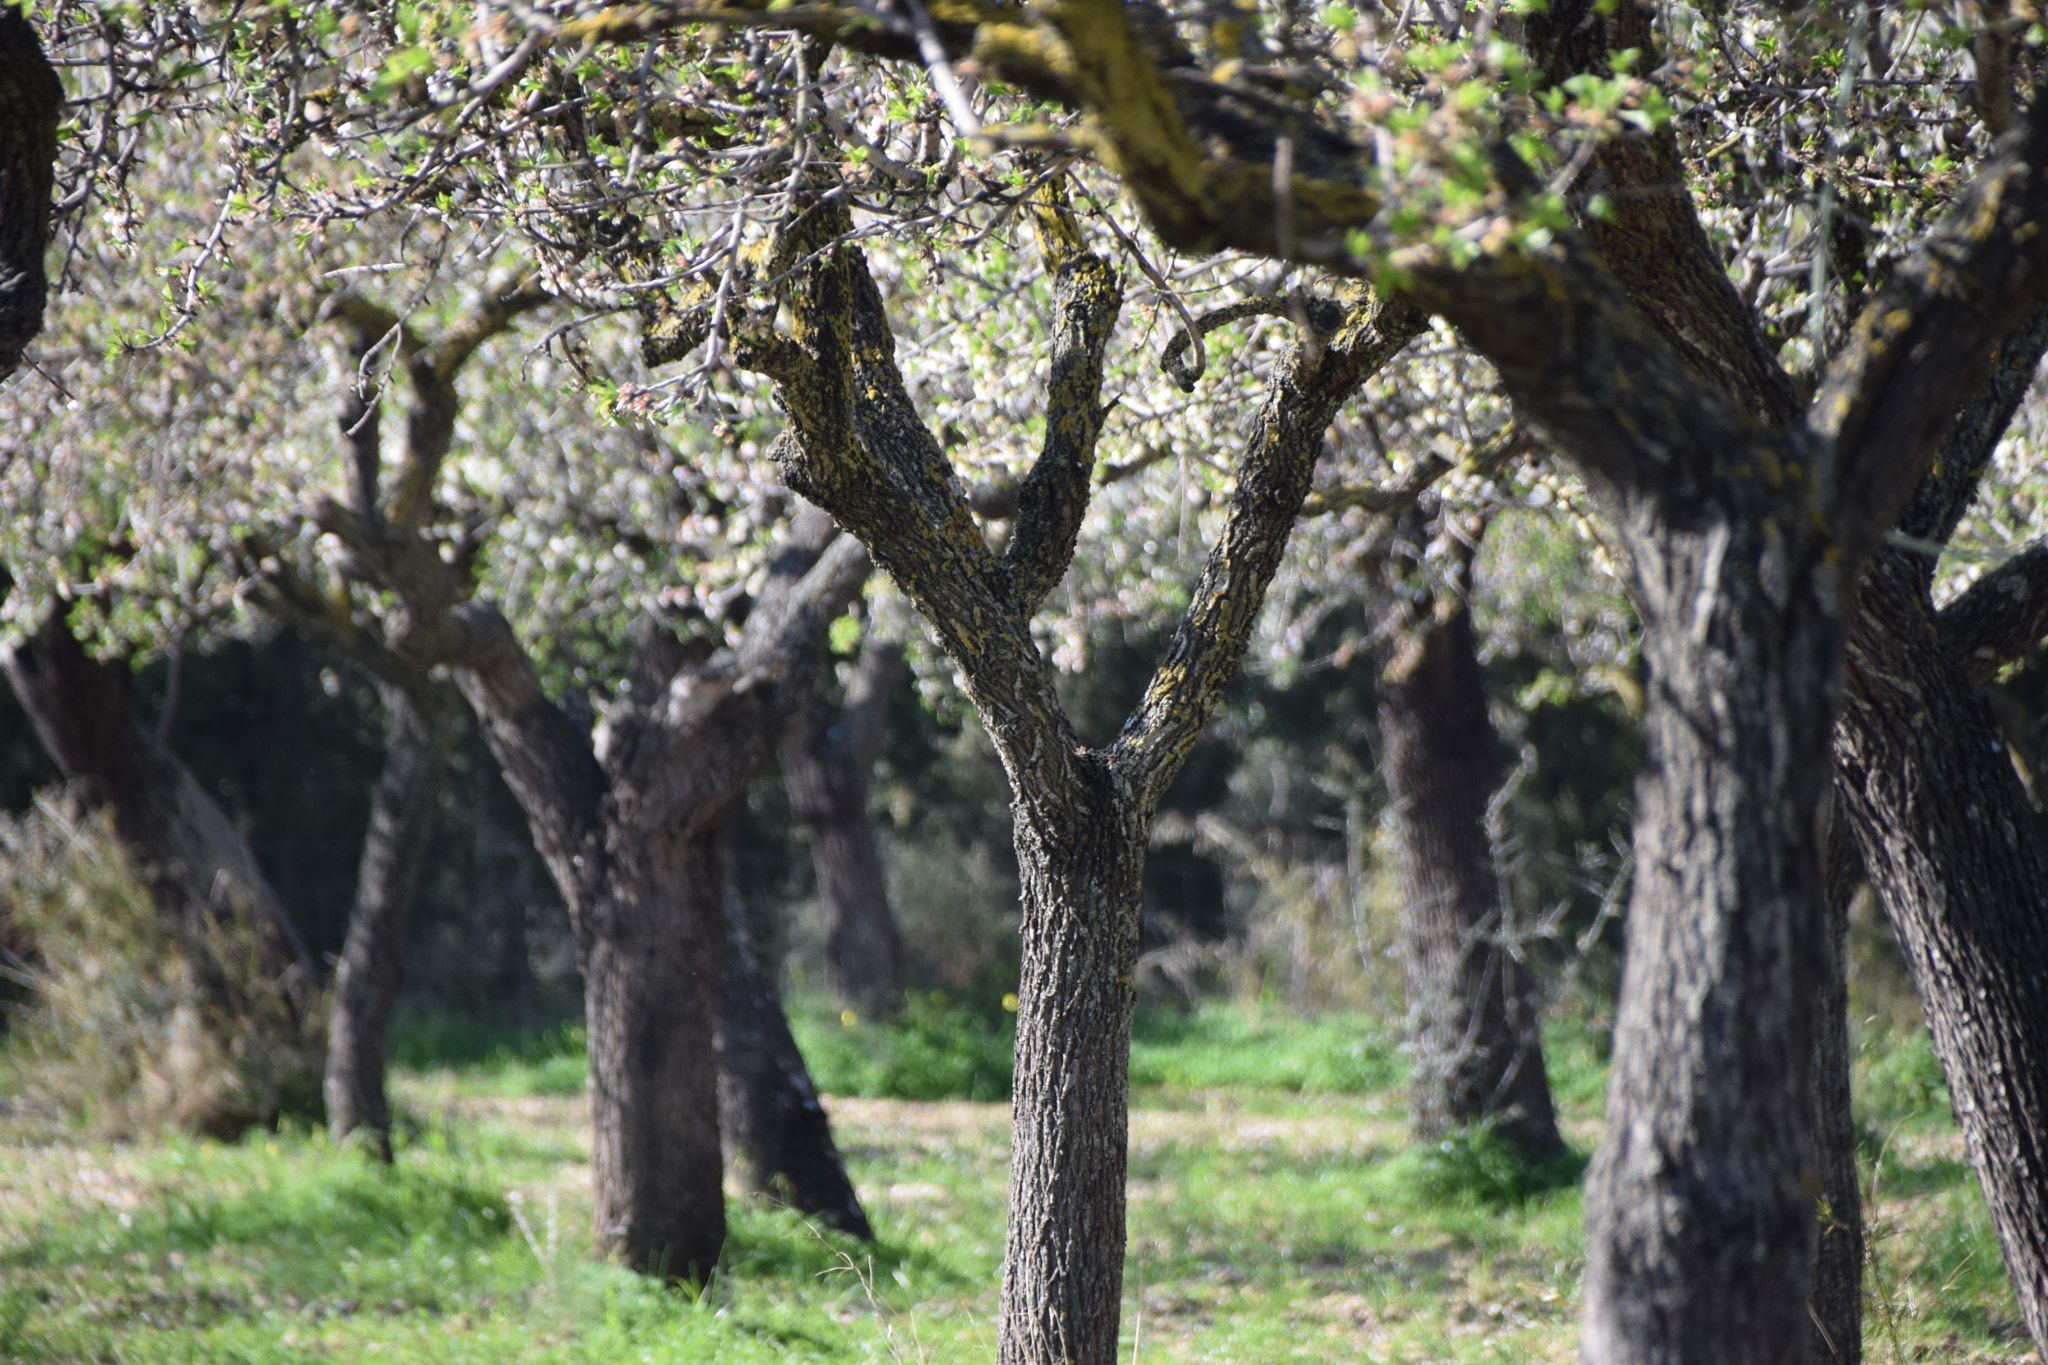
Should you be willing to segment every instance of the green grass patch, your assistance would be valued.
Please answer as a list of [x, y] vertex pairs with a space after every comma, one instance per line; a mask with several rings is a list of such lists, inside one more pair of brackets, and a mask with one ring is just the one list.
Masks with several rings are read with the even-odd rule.
[[1131, 1070], [1133, 1088], [1158, 1087], [1181, 1089], [1244, 1088], [1307, 1094], [1361, 1094], [1397, 1088], [1406, 1081], [1407, 1063], [1399, 1049], [1399, 1041], [1383, 1024], [1364, 1015], [1335, 1013], [1308, 1020], [1282, 1011], [1208, 1005], [1189, 1012], [1144, 1011], [1134, 1021]]
[[862, 1019], [852, 1010], [837, 1010], [820, 1002], [800, 1002], [789, 1010], [792, 1030], [818, 1088], [826, 1094], [928, 1101], [951, 1099], [998, 1102], [1010, 1098], [1016, 1023], [999, 998], [973, 1002], [935, 991], [910, 995], [897, 1018], [884, 1022]]
[[[818, 1231], [785, 1210], [735, 1203], [721, 1274], [701, 1295], [666, 1289], [590, 1256], [586, 1112], [580, 1098], [509, 1088], [525, 1067], [581, 1068], [580, 1036], [567, 1030], [524, 1037], [449, 1029], [410, 1052], [428, 1065], [395, 1077], [395, 1096], [413, 1118], [393, 1170], [304, 1130], [253, 1136], [233, 1146], [176, 1138], [122, 1147], [0, 1116], [0, 1359], [283, 1365], [318, 1360], [638, 1365], [642, 1362], [949, 1362], [992, 1358], [1007, 1190], [1007, 1106], [832, 1098], [834, 1128], [880, 1239], [871, 1247]], [[1482, 1131], [1417, 1149], [1406, 1136], [1404, 1055], [1388, 1030], [1358, 1016], [1299, 1021], [1271, 1011], [1217, 1009], [1140, 1016], [1134, 1068], [1123, 1355], [1147, 1362], [1512, 1362], [1574, 1359], [1584, 1247], [1577, 1159], [1531, 1168]], [[1865, 1043], [1861, 1080], [1894, 1130], [1876, 1177], [1869, 1358], [2007, 1359], [2026, 1350], [1986, 1216], [1941, 1104], [1921, 1113], [1925, 1061], [1888, 1039]], [[1008, 1017], [999, 1004], [926, 1000], [886, 1026], [800, 1009], [800, 1029], [839, 1045], [812, 1058], [829, 1093], [861, 1064], [875, 1087], [957, 1093], [1008, 1075]], [[1562, 1114], [1577, 1133], [1597, 1114], [1603, 1072], [1597, 1032], [1566, 1026], [1549, 1035], [1550, 1068]]]

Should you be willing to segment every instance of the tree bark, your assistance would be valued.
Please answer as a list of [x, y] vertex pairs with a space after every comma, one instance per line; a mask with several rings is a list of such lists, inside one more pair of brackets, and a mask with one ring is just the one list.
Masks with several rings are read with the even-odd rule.
[[1813, 1079], [1814, 1136], [1821, 1208], [1810, 1305], [1811, 1327], [1806, 1357], [1811, 1365], [1858, 1365], [1861, 1359], [1861, 1295], [1864, 1243], [1852, 1085], [1852, 1053], [1848, 1012], [1847, 935], [1850, 908], [1863, 879], [1860, 864], [1837, 797], [1836, 814], [1829, 821], [1824, 969], [1816, 999], [1815, 1056]]
[[[1404, 902], [1400, 933], [1413, 1050], [1412, 1119], [1418, 1137], [1433, 1141], [1454, 1128], [1485, 1121], [1525, 1155], [1538, 1160], [1563, 1153], [1541, 1048], [1537, 992], [1519, 942], [1486, 827], [1489, 802], [1503, 778], [1467, 601], [1450, 591], [1423, 601], [1419, 626], [1388, 622], [1383, 630], [1379, 717], [1389, 798], [1398, 813]], [[1427, 532], [1420, 517], [1406, 520], [1410, 537]], [[1461, 559], [1469, 574], [1472, 554]]]
[[12, 5], [0, 5], [0, 381], [12, 374], [20, 365], [27, 347], [42, 327], [47, 291], [44, 259], [49, 239], [58, 125], [63, 103], [63, 89], [30, 22]]
[[603, 895], [578, 906], [585, 981], [593, 1131], [594, 1219], [599, 1249], [648, 1274], [703, 1282], [714, 1269], [725, 1238], [713, 1014], [724, 939], [715, 896], [725, 877], [725, 845], [666, 827], [612, 828], [613, 868]]
[[892, 912], [873, 826], [867, 811], [868, 775], [884, 736], [890, 695], [905, 672], [903, 648], [891, 642], [872, 642], [864, 649], [836, 719], [822, 714], [820, 703], [786, 735], [778, 752], [793, 812], [809, 832], [825, 927], [825, 971], [827, 986], [836, 996], [879, 1018], [895, 1013], [901, 994], [902, 942]]
[[61, 613], [54, 612], [39, 632], [7, 654], [3, 667], [50, 756], [88, 804], [111, 810], [117, 835], [141, 853], [165, 911], [175, 914], [194, 908], [217, 913], [236, 901], [245, 904], [261, 928], [272, 971], [298, 970], [309, 983], [315, 975], [312, 957], [237, 829], [184, 765], [132, 712], [133, 673], [124, 660], [93, 660], [67, 627]]
[[[729, 877], [722, 889], [722, 921], [727, 935], [716, 1025], [719, 1112], [725, 1156], [745, 1187], [779, 1200], [804, 1215], [867, 1241], [874, 1236], [830, 1133], [827, 1117], [793, 1038], [773, 984], [772, 975], [756, 949], [737, 886]], [[730, 821], [722, 820], [699, 838], [726, 840]], [[693, 887], [693, 893], [711, 895], [721, 888]]]
[[1813, 990], [1823, 955], [1822, 819], [1840, 632], [1822, 537], [1805, 537], [1756, 508], [1707, 509], [1689, 526], [1658, 519], [1623, 523], [1633, 558], [1649, 673], [1646, 768], [1637, 785], [1636, 862], [1605, 1140], [1589, 1176], [1585, 1351], [1591, 1361], [1777, 1362], [1809, 1333], [1806, 1304], [1816, 1237], [1812, 1201], [1798, 1177], [1810, 1164]]
[[1900, 551], [1886, 551], [1865, 578], [1850, 646], [1843, 712], [1836, 743], [1845, 810], [1872, 884], [1904, 947], [1964, 1136], [1996, 1227], [2023, 1318], [2035, 1343], [2048, 1343], [2048, 997], [2038, 988], [2048, 968], [2048, 859], [1992, 714], [1960, 662], [1935, 633], [1920, 567]]
[[424, 682], [418, 691], [379, 678], [376, 683], [384, 715], [384, 764], [374, 794], [359, 865], [357, 889], [333, 988], [324, 1090], [329, 1129], [337, 1142], [364, 1129], [381, 1161], [392, 1161], [389, 1108], [385, 1090], [387, 1029], [401, 980], [406, 926], [422, 863], [436, 822], [442, 783], [455, 742], [458, 698], [444, 686]]
[[1142, 868], [1150, 819], [1121, 775], [1097, 754], [1079, 763], [1079, 789], [1062, 802], [1019, 812], [1016, 831], [1025, 929], [1017, 1027], [1008, 1223], [998, 1355], [1002, 1365], [1114, 1361], [1122, 1300], [1128, 1143], [1128, 1065], [1142, 897]]

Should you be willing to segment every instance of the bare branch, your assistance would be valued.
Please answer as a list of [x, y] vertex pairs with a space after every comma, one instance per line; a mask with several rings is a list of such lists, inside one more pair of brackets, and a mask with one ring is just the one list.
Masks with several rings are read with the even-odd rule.
[[1263, 404], [1248, 433], [1226, 524], [1209, 558], [1191, 601], [1141, 702], [1111, 748], [1112, 765], [1126, 776], [1147, 820], [1237, 672], [1261, 603], [1309, 488], [1329, 424], [1342, 403], [1426, 326], [1426, 318], [1410, 309], [1368, 296], [1357, 299], [1342, 329], [1328, 340], [1317, 364], [1307, 344], [1298, 341], [1276, 365]]
[[1040, 456], [1019, 486], [1014, 530], [1001, 562], [1011, 610], [1027, 620], [1067, 570], [1090, 498], [1095, 448], [1107, 410], [1100, 402], [1104, 354], [1123, 301], [1121, 287], [1110, 265], [1085, 249], [1077, 223], [1067, 205], [1060, 180], [1050, 180], [1036, 190], [1031, 207], [1044, 255], [1055, 276], [1051, 369], [1045, 408], [1045, 434]]

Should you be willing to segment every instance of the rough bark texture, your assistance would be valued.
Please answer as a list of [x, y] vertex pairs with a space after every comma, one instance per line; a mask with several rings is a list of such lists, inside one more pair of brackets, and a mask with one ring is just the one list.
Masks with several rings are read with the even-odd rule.
[[[720, 1125], [726, 1158], [745, 1187], [767, 1195], [828, 1226], [869, 1241], [874, 1236], [830, 1133], [828, 1120], [781, 1009], [770, 971], [757, 951], [738, 889], [729, 877], [722, 892], [726, 941], [716, 1025]], [[726, 838], [724, 822], [700, 838]]]
[[716, 991], [724, 945], [715, 892], [725, 876], [723, 844], [656, 827], [619, 829], [603, 893], [574, 904], [582, 953], [590, 1066], [595, 1235], [599, 1249], [646, 1273], [698, 1281], [708, 1278], [722, 1249], [725, 1232], [717, 1098], [717, 1070], [713, 1048]]
[[60, 613], [54, 613], [39, 632], [7, 654], [3, 667], [52, 760], [89, 805], [110, 809], [117, 835], [141, 853], [165, 910], [179, 914], [188, 906], [217, 912], [238, 901], [247, 906], [261, 926], [273, 970], [299, 970], [310, 982], [315, 968], [303, 942], [233, 822], [180, 761], [132, 712], [133, 673], [124, 660], [94, 661], [67, 628]]
[[57, 128], [63, 104], [63, 90], [32, 26], [12, 4], [0, 5], [0, 381], [18, 369], [27, 346], [41, 330], [47, 290], [44, 259], [49, 239]]
[[1917, 565], [1890, 551], [1865, 579], [1850, 645], [1848, 681], [1837, 745], [1845, 809], [1873, 886], [1902, 942], [2030, 1335], [2048, 1342], [2048, 997], [2037, 986], [2048, 974], [2048, 863], [2032, 827], [2032, 814], [1988, 707], [1957, 660], [1937, 646]]
[[401, 981], [406, 924], [423, 859], [436, 822], [442, 781], [455, 743], [458, 698], [443, 686], [427, 685], [417, 694], [403, 685], [377, 681], [384, 722], [384, 765], [374, 792], [347, 935], [334, 979], [324, 1090], [329, 1129], [337, 1141], [363, 1129], [381, 1160], [391, 1162], [390, 1117], [385, 1089], [387, 1028]]
[[1143, 852], [1153, 812], [1236, 669], [1337, 407], [1419, 329], [1421, 319], [1358, 294], [1300, 305], [1317, 334], [1276, 361], [1266, 400], [1251, 422], [1228, 521], [1151, 685], [1115, 743], [1102, 751], [1079, 746], [1029, 628], [1040, 601], [1065, 573], [1089, 493], [1101, 408], [1102, 355], [1122, 297], [1109, 266], [1089, 252], [1053, 186], [1031, 206], [1055, 287], [1044, 449], [1019, 489], [1016, 527], [1000, 557], [984, 541], [953, 468], [917, 413], [898, 369], [882, 299], [859, 251], [843, 243], [844, 209], [817, 206], [777, 254], [788, 261], [789, 334], [736, 337], [735, 358], [772, 378], [791, 422], [776, 450], [787, 480], [860, 536], [917, 607], [958, 665], [1011, 781], [1023, 893], [1023, 963], [1015, 1072], [1010, 1203], [997, 1356], [1007, 1365], [1114, 1361], [1122, 1293], [1128, 1054]]
[[902, 646], [880, 641], [867, 644], [849, 681], [843, 706], [832, 716], [818, 703], [785, 737], [778, 753], [792, 809], [809, 834], [825, 926], [825, 970], [828, 989], [872, 1015], [887, 1016], [899, 1006], [901, 990], [902, 943], [890, 905], [878, 847], [867, 807], [868, 775], [884, 736], [890, 695], [906, 673]]
[[[1435, 1140], [1453, 1128], [1485, 1121], [1526, 1155], [1539, 1159], [1563, 1153], [1541, 1048], [1536, 984], [1522, 953], [1486, 827], [1489, 803], [1503, 776], [1467, 602], [1451, 592], [1421, 602], [1421, 622], [1384, 622], [1378, 718], [1384, 746], [1383, 773], [1398, 819], [1404, 900], [1400, 931], [1413, 1056], [1412, 1119], [1418, 1137]], [[1427, 530], [1418, 516], [1403, 523], [1411, 539]]]

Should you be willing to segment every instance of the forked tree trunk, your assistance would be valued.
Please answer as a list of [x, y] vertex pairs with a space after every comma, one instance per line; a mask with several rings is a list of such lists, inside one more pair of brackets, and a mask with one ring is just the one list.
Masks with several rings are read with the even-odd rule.
[[133, 713], [133, 673], [124, 660], [92, 660], [58, 614], [54, 613], [39, 632], [4, 656], [5, 673], [53, 761], [88, 804], [110, 810], [117, 834], [139, 853], [166, 912], [183, 914], [189, 906], [218, 913], [238, 901], [252, 913], [264, 938], [267, 967], [277, 972], [296, 970], [310, 982], [315, 971], [311, 956], [239, 831], [183, 764]]
[[437, 820], [440, 791], [457, 733], [459, 699], [442, 686], [424, 681], [417, 691], [381, 678], [376, 684], [384, 715], [384, 763], [374, 794], [359, 867], [357, 889], [334, 982], [324, 1092], [330, 1132], [338, 1142], [359, 1129], [368, 1133], [376, 1153], [387, 1163], [392, 1160], [389, 1108], [386, 1093], [387, 1029], [401, 980], [406, 926], [421, 866]]
[[[720, 1124], [725, 1157], [746, 1188], [769, 1196], [830, 1227], [870, 1241], [874, 1235], [830, 1132], [829, 1122], [783, 1013], [770, 970], [758, 953], [736, 883], [729, 877], [723, 890], [723, 921], [727, 936], [716, 1030]], [[704, 837], [728, 838], [728, 822], [722, 821]]]
[[1503, 776], [1467, 603], [1452, 594], [1439, 594], [1425, 622], [1384, 635], [1379, 711], [1388, 794], [1398, 814], [1404, 902], [1400, 933], [1413, 1050], [1412, 1119], [1418, 1137], [1432, 1141], [1456, 1127], [1487, 1121], [1523, 1154], [1537, 1160], [1562, 1153], [1540, 1040], [1537, 992], [1521, 949], [1486, 827], [1489, 803]]
[[734, 650], [688, 648], [650, 620], [636, 626], [634, 672], [615, 698], [597, 735], [586, 733], [541, 693], [530, 661], [496, 608], [477, 602], [463, 609], [462, 685], [571, 912], [585, 980], [594, 1139], [595, 1239], [599, 1252], [649, 1273], [701, 1281], [712, 1272], [725, 1236], [715, 1024], [725, 946], [725, 812], [771, 753], [801, 688], [816, 674], [829, 624], [859, 590], [869, 570], [865, 552], [814, 511], [799, 519]]
[[1296, 302], [1314, 337], [1280, 355], [1249, 428], [1227, 519], [1152, 683], [1111, 747], [1095, 751], [1079, 745], [1029, 621], [1069, 568], [1091, 488], [1105, 349], [1122, 301], [1109, 263], [1091, 254], [1055, 180], [1040, 188], [1030, 208], [1055, 285], [1043, 451], [1017, 491], [1013, 530], [999, 556], [976, 527], [951, 461], [918, 414], [899, 367], [883, 299], [860, 251], [840, 238], [851, 225], [841, 205], [813, 204], [789, 246], [803, 263], [783, 276], [792, 339], [736, 345], [737, 362], [771, 375], [790, 421], [775, 449], [787, 481], [860, 536], [932, 626], [961, 671], [1010, 781], [1022, 884], [1023, 952], [1013, 1105], [1010, 1205], [997, 1340], [1002, 1365], [1108, 1365], [1115, 1360], [1123, 1285], [1129, 1041], [1144, 851], [1151, 817], [1237, 670], [1337, 407], [1421, 328], [1422, 319], [1358, 293]]
[[0, 6], [0, 380], [15, 372], [26, 348], [41, 329], [47, 290], [44, 258], [49, 238], [58, 125], [64, 102], [63, 90], [31, 24], [12, 4]]
[[1861, 1292], [1864, 1245], [1851, 1074], [1852, 1054], [1849, 1025], [1846, 952], [1849, 909], [1863, 877], [1838, 797], [1828, 839], [1826, 953], [1816, 1002], [1815, 1065], [1813, 1080], [1815, 1160], [1822, 1204], [1810, 1305], [1812, 1322], [1806, 1358], [1810, 1365], [1858, 1365], [1861, 1359]]
[[877, 841], [867, 808], [868, 776], [884, 736], [890, 695], [904, 674], [903, 648], [891, 642], [874, 642], [865, 647], [836, 717], [814, 701], [811, 714], [791, 729], [778, 754], [793, 811], [809, 833], [825, 927], [825, 977], [831, 992], [871, 1014], [885, 1017], [896, 1009], [901, 994], [902, 942], [891, 908]]

